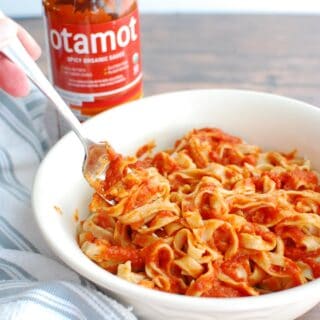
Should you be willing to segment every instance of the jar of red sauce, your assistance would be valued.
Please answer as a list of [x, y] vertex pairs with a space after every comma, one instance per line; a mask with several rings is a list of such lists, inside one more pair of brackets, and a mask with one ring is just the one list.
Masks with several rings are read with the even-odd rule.
[[136, 0], [43, 0], [46, 30], [48, 42], [51, 76], [53, 82], [56, 88], [81, 121], [100, 112], [126, 102], [140, 98], [142, 94], [142, 79], [139, 12]]

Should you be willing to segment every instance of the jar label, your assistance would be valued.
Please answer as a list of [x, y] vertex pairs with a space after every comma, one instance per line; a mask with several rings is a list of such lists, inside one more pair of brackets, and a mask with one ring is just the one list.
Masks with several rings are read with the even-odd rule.
[[84, 114], [83, 109], [90, 109], [87, 113], [96, 114], [94, 109], [101, 108], [108, 96], [115, 100], [115, 96], [123, 94], [141, 82], [142, 77], [140, 43], [140, 26], [138, 8], [124, 17], [101, 24], [71, 24], [55, 23], [47, 19], [49, 47], [50, 51], [52, 76], [54, 84], [67, 103], [71, 105], [74, 110], [78, 110], [79, 114]]

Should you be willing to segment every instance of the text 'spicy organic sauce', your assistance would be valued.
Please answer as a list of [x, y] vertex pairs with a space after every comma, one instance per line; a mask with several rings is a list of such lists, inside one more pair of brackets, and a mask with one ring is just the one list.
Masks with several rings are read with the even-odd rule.
[[49, 48], [52, 81], [57, 89], [81, 121], [100, 112], [126, 102], [137, 99], [142, 96], [142, 80], [139, 15], [137, 1], [133, 0], [43, 0], [45, 15]]

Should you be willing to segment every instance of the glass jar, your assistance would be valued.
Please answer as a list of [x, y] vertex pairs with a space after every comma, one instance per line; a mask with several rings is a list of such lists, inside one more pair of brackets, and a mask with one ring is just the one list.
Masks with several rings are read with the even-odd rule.
[[46, 30], [49, 52], [50, 76], [56, 88], [81, 121], [91, 116], [123, 103], [140, 98], [142, 94], [142, 79], [139, 14], [136, 0], [43, 0]]

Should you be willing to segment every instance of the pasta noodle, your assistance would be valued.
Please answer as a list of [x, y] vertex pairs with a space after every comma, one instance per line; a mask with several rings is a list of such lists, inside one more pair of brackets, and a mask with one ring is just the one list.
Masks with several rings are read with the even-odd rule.
[[[146, 287], [168, 292], [203, 297], [234, 297], [259, 295], [294, 287], [320, 277], [320, 190], [317, 173], [311, 169], [309, 161], [297, 157], [295, 153], [263, 152], [256, 146], [245, 143], [240, 139], [215, 128], [193, 130], [177, 141], [172, 149], [154, 153], [154, 142], [142, 146], [134, 157], [126, 157], [110, 151], [111, 162], [106, 173], [105, 183], [99, 193], [103, 192], [104, 198], [95, 193], [89, 206], [90, 216], [80, 223], [78, 234], [79, 245], [83, 253], [103, 268], [129, 281]], [[104, 199], [115, 200], [115, 206], [110, 206]]]

